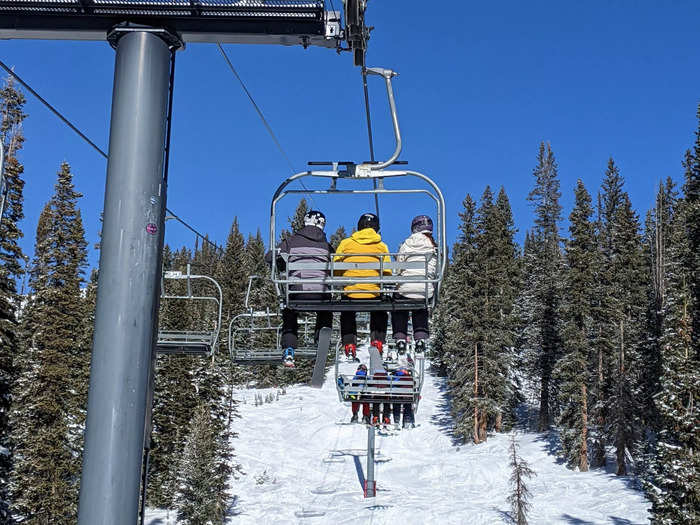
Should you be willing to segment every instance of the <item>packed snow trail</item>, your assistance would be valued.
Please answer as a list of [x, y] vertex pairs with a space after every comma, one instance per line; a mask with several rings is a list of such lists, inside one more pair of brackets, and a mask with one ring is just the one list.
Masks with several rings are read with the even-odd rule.
[[[240, 390], [240, 418], [233, 425], [240, 438], [232, 440], [236, 457], [246, 475], [232, 482], [232, 492], [237, 497], [230, 523], [271, 524], [297, 523], [448, 524], [479, 524], [510, 523], [508, 497], [510, 434], [496, 434], [480, 445], [455, 445], [450, 434], [450, 420], [444, 380], [427, 373], [414, 429], [400, 431], [396, 436], [376, 436], [376, 462], [377, 497], [364, 499], [361, 482], [366, 472], [367, 428], [362, 425], [339, 425], [335, 423], [349, 421], [351, 408], [338, 402], [331, 367], [322, 390], [304, 386], [289, 387], [280, 400], [255, 407], [254, 394], [268, 391]], [[632, 488], [628, 479], [597, 471], [579, 474], [565, 468], [550, 451], [551, 445], [542, 434], [518, 434], [520, 454], [538, 474], [527, 484], [532, 494], [529, 522], [533, 524], [604, 524], [623, 525], [648, 523], [648, 503], [640, 492]], [[153, 511], [146, 523], [168, 525], [164, 512]], [[344, 372], [351, 373], [357, 364], [347, 363]]]

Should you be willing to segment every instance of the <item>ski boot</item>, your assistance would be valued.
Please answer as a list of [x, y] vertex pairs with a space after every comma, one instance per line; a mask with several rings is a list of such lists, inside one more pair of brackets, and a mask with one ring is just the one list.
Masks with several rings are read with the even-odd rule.
[[370, 419], [368, 415], [363, 415], [362, 420], [362, 424], [369, 425], [370, 423]]
[[288, 347], [284, 352], [283, 359], [283, 366], [289, 368], [293, 368], [295, 367], [294, 358], [294, 350], [292, 347]]
[[372, 416], [371, 421], [371, 425], [376, 427], [379, 426], [379, 417], [377, 416]]
[[405, 429], [411, 429], [415, 428], [415, 425], [413, 420], [412, 419], [406, 420], [405, 417], [402, 424], [402, 428]]
[[354, 344], [346, 344], [344, 347], [345, 355], [348, 360], [357, 361], [358, 361], [356, 354], [356, 345]]
[[388, 429], [389, 428], [391, 424], [391, 420], [389, 417], [385, 416], [384, 415], [382, 422], [383, 426]]
[[357, 423], [358, 421], [358, 415], [357, 413], [353, 413], [351, 418], [350, 423]]

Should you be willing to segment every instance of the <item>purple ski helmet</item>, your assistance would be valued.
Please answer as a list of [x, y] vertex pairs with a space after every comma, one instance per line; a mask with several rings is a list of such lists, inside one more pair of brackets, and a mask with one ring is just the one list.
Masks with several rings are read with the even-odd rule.
[[433, 224], [432, 220], [429, 216], [425, 215], [420, 215], [415, 217], [412, 221], [411, 225], [411, 229], [412, 233], [424, 232], [428, 232], [432, 233], [433, 229]]

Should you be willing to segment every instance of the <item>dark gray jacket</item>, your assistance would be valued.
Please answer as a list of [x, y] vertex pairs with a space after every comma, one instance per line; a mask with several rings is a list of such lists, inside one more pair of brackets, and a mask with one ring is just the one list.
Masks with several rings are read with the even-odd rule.
[[[280, 253], [289, 255], [289, 262], [329, 262], [330, 254], [333, 250], [327, 240], [324, 231], [315, 226], [306, 226], [281, 242], [278, 247]], [[319, 279], [327, 276], [329, 272], [322, 270], [295, 270], [290, 273], [289, 277], [305, 279]], [[314, 283], [312, 284], [290, 285], [290, 291], [309, 291], [322, 292], [327, 290], [326, 285]], [[278, 255], [276, 263], [279, 269], [284, 270], [285, 266], [284, 259]], [[269, 265], [272, 260], [272, 254], [268, 252], [265, 258]]]

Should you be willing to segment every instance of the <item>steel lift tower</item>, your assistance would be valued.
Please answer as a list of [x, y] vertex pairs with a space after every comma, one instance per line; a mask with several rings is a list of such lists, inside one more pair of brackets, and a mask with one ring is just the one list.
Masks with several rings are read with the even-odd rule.
[[190, 42], [233, 43], [320, 46], [338, 50], [345, 39], [357, 62], [364, 52], [368, 33], [364, 26], [365, 0], [345, 0], [346, 28], [341, 27], [340, 13], [327, 10], [321, 0], [0, 0], [0, 39], [56, 39], [109, 41], [116, 51], [113, 94], [95, 325], [78, 522], [83, 525], [120, 525], [137, 522], [146, 418], [156, 333], [167, 186], [166, 175], [169, 119], [174, 71], [174, 53]]

